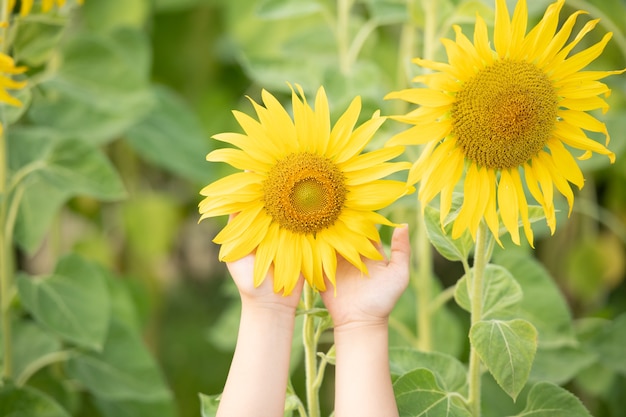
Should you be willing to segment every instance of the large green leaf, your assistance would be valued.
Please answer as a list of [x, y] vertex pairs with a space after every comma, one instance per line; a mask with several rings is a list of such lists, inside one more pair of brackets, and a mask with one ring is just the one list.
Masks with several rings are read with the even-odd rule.
[[619, 316], [605, 326], [589, 341], [588, 346], [598, 357], [599, 361], [607, 367], [626, 375], [626, 356], [624, 350], [626, 346], [626, 313]]
[[18, 276], [17, 285], [22, 302], [28, 311], [44, 326], [68, 341], [87, 348], [98, 350], [102, 348], [108, 326], [110, 314], [110, 305], [106, 281], [98, 267], [75, 255], [70, 255], [60, 260], [53, 275], [45, 277], [32, 277], [22, 274]]
[[171, 90], [164, 87], [153, 87], [153, 93], [157, 103], [150, 114], [127, 133], [128, 142], [138, 153], [149, 161], [187, 179], [201, 183], [209, 182], [212, 178], [210, 165], [206, 161], [206, 155], [212, 148], [212, 143], [204, 132], [198, 119], [194, 117], [193, 112], [185, 102]]
[[527, 253], [513, 248], [509, 248], [495, 255], [494, 262], [506, 268], [515, 278], [520, 285], [524, 295], [519, 305], [516, 316], [532, 323], [538, 331], [540, 346], [548, 348], [555, 348], [561, 346], [576, 346], [577, 342], [574, 332], [571, 314], [566, 300], [546, 269], [533, 257], [532, 253]]
[[105, 343], [101, 352], [86, 352], [81, 355], [73, 357], [67, 362], [67, 371], [70, 376], [83, 384], [91, 394], [107, 402], [116, 401], [138, 401], [150, 403], [165, 401], [171, 401], [171, 394], [165, 383], [156, 363], [143, 343], [139, 335], [133, 330], [114, 319], [111, 323]]
[[149, 88], [151, 59], [149, 41], [143, 31], [127, 28], [123, 28], [104, 35], [85, 34], [70, 38], [64, 45], [61, 52], [62, 59], [59, 68], [45, 81], [38, 85], [40, 93], [33, 102], [29, 114], [31, 120], [36, 124], [49, 127], [62, 132], [67, 137], [74, 137], [93, 143], [103, 143], [119, 137], [127, 128], [146, 115], [153, 104], [153, 98]]
[[552, 383], [542, 382], [533, 386], [528, 395], [526, 408], [519, 414], [515, 417], [591, 417], [591, 415], [578, 398], [568, 391]]
[[429, 369], [416, 369], [403, 375], [394, 382], [393, 387], [399, 411], [401, 417], [467, 417], [471, 416], [470, 412], [466, 409], [459, 394], [444, 391], [437, 383], [435, 375]]
[[18, 388], [10, 385], [6, 385], [0, 388], [0, 417], [71, 417], [68, 413], [50, 397], [43, 393], [31, 387], [24, 387]]
[[48, 16], [45, 20], [32, 15], [20, 20], [12, 45], [14, 51], [12, 55], [19, 62], [32, 67], [37, 67], [47, 62], [50, 58], [61, 37], [66, 20], [58, 16]]
[[41, 328], [39, 325], [29, 320], [19, 320], [14, 323], [12, 328], [13, 334], [14, 374], [19, 378], [26, 369], [43, 356], [48, 355], [61, 350], [61, 341], [50, 333]]
[[[509, 318], [515, 305], [516, 305], [522, 300], [523, 294], [520, 286], [507, 269], [501, 266], [492, 264], [488, 264], [484, 270], [483, 285], [482, 316], [481, 319], [501, 318]], [[458, 304], [467, 311], [471, 311], [471, 304], [468, 292], [468, 283], [467, 276], [463, 276], [456, 284], [455, 293], [455, 299]]]
[[432, 371], [435, 376], [439, 378], [437, 382], [445, 391], [463, 393], [467, 388], [467, 370], [465, 366], [454, 357], [440, 352], [425, 352], [412, 348], [390, 348], [389, 352], [390, 370], [393, 378], [397, 378], [415, 369], [422, 368]]
[[527, 381], [531, 369], [537, 346], [537, 333], [532, 324], [519, 319], [508, 321], [493, 320], [476, 322], [470, 329], [470, 340], [485, 365], [505, 392], [515, 400]]
[[49, 130], [39, 129], [21, 129], [9, 133], [10, 149], [10, 166], [14, 172], [27, 166], [34, 169], [26, 179], [24, 192], [16, 224], [15, 238], [19, 245], [30, 253], [36, 250], [59, 209], [69, 198], [79, 195], [91, 196], [101, 200], [109, 201], [121, 199], [125, 196], [124, 186], [116, 170], [100, 150], [93, 146], [78, 140], [58, 140]]

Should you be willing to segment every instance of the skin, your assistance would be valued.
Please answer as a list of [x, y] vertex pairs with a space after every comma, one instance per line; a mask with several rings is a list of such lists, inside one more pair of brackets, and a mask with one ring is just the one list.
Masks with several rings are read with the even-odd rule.
[[[390, 260], [366, 261], [370, 277], [364, 277], [361, 272], [342, 258], [338, 258], [336, 295], [330, 282], [321, 296], [333, 320], [336, 351], [335, 417], [393, 417], [398, 416], [389, 370], [388, 349], [388, 318], [399, 297], [409, 284], [409, 240], [407, 227], [399, 227], [393, 234]], [[272, 271], [259, 287], [254, 288], [253, 277], [254, 254], [226, 265], [240, 293], [242, 304], [241, 319], [236, 349], [217, 413], [218, 417], [258, 416], [263, 417], [282, 417], [288, 380], [290, 351], [296, 311], [303, 287], [302, 276], [293, 292], [288, 297], [272, 292]]]

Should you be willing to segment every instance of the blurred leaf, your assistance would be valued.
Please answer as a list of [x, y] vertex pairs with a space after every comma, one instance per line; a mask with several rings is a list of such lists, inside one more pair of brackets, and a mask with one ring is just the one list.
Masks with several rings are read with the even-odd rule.
[[91, 394], [107, 402], [116, 401], [140, 401], [150, 403], [155, 403], [163, 401], [171, 401], [171, 394], [164, 382], [157, 365], [144, 345], [139, 335], [126, 326], [113, 319], [111, 323], [105, 343], [101, 352], [86, 352], [79, 356], [72, 357], [67, 364], [67, 371], [70, 376], [83, 384]]
[[563, 346], [554, 348], [546, 348], [538, 347], [529, 378], [530, 381], [541, 381], [550, 382], [561, 385], [569, 382], [582, 371], [595, 362], [595, 358], [593, 354], [578, 347]]
[[125, 196], [125, 191], [119, 176], [110, 162], [97, 148], [77, 140], [52, 141], [43, 130], [30, 130], [10, 131], [11, 151], [9, 156], [13, 171], [29, 164], [38, 164], [37, 168], [28, 177], [16, 224], [15, 239], [22, 248], [32, 253], [39, 245], [49, 226], [60, 207], [70, 198], [77, 195], [86, 195], [107, 201], [120, 199]]
[[448, 223], [443, 229], [440, 220], [440, 215], [438, 210], [430, 206], [426, 206], [425, 211], [424, 218], [429, 239], [441, 255], [447, 259], [453, 261], [457, 261], [466, 260], [473, 249], [474, 243], [469, 232], [464, 232], [459, 239], [451, 239], [452, 223]]
[[82, 10], [88, 25], [95, 32], [101, 32], [110, 31], [122, 27], [131, 27], [139, 29], [144, 27], [148, 19], [152, 2], [148, 0], [108, 0], [106, 1], [89, 1], [84, 4]]
[[[11, 95], [22, 102], [22, 106], [17, 107], [5, 104], [4, 103], [0, 104], [0, 117], [2, 117], [3, 125], [8, 126], [18, 121], [28, 109], [32, 100], [32, 92], [30, 87], [28, 86], [22, 89], [11, 91]], [[6, 127], [5, 128], [6, 133]]]
[[18, 388], [10, 385], [5, 385], [0, 388], [0, 416], [5, 417], [71, 417], [68, 413], [51, 398], [45, 394], [33, 388], [27, 387]]
[[44, 330], [39, 326], [31, 321], [19, 320], [14, 323], [13, 328], [13, 350], [14, 356], [13, 360], [14, 374], [19, 377], [25, 369], [38, 359], [45, 355], [59, 351], [62, 346], [60, 340]]
[[129, 130], [127, 134], [128, 143], [136, 150], [138, 154], [155, 164], [187, 179], [201, 183], [207, 183], [213, 179], [211, 165], [206, 162], [206, 155], [212, 148], [212, 143], [204, 132], [201, 125], [188, 105], [170, 89], [162, 86], [157, 86], [152, 89], [157, 102], [151, 113], [143, 120]]
[[485, 365], [501, 387], [515, 400], [528, 379], [537, 347], [537, 330], [527, 321], [517, 319], [509, 321], [494, 320], [477, 322], [470, 328], [470, 340]]
[[428, 369], [438, 378], [437, 382], [445, 391], [464, 393], [467, 388], [467, 371], [465, 366], [454, 357], [438, 352], [425, 352], [412, 348], [390, 348], [389, 353], [390, 369], [392, 377], [399, 377], [413, 370], [420, 368]]
[[575, 346], [577, 342], [573, 330], [571, 314], [563, 295], [546, 270], [532, 255], [513, 248], [508, 249], [496, 254], [494, 262], [505, 267], [515, 278], [522, 288], [523, 296], [516, 316], [532, 323], [538, 331], [540, 345], [544, 347]]
[[157, 12], [176, 12], [196, 7], [203, 4], [210, 4], [213, 0], [153, 0], [153, 6]]
[[201, 403], [201, 407], [202, 417], [215, 417], [217, 412], [218, 407], [221, 394], [213, 395], [209, 396], [201, 393], [199, 395]]
[[46, 63], [50, 58], [61, 37], [66, 21], [64, 19], [50, 15], [46, 16], [45, 20], [33, 15], [21, 19], [16, 31], [15, 38], [12, 43], [13, 49], [13, 56], [15, 60], [30, 67], [37, 67]]
[[30, 277], [23, 274], [18, 276], [17, 285], [22, 302], [28, 311], [42, 324], [63, 338], [80, 346], [98, 350], [102, 348], [108, 327], [110, 312], [109, 296], [104, 278], [100, 272], [99, 268], [75, 255], [68, 255], [60, 260], [53, 275], [46, 277]]
[[73, 136], [95, 143], [104, 143], [117, 137], [128, 127], [145, 115], [152, 106], [153, 98], [149, 89], [151, 58], [148, 38], [141, 31], [130, 29], [120, 29], [106, 35], [83, 34], [69, 39], [64, 45], [61, 52], [61, 64], [55, 73], [39, 85], [41, 93], [33, 103], [29, 112], [30, 117], [34, 123], [60, 130], [68, 137]]
[[443, 391], [437, 383], [435, 375], [429, 369], [416, 369], [403, 375], [394, 382], [393, 386], [399, 412], [401, 417], [425, 416], [442, 417], [471, 417], [470, 413], [464, 406], [457, 393], [450, 393]]
[[533, 386], [528, 395], [526, 408], [517, 417], [529, 416], [538, 417], [592, 417], [578, 398], [568, 391], [556, 385], [546, 382], [542, 382]]
[[110, 400], [99, 397], [95, 397], [94, 402], [96, 407], [104, 417], [172, 417], [177, 416], [173, 402], [169, 399], [153, 401], [129, 400], [122, 400], [118, 399]]
[[317, 0], [263, 0], [258, 3], [257, 13], [260, 18], [270, 20], [292, 18], [302, 16], [321, 11], [323, 6]]
[[626, 375], [626, 356], [624, 353], [624, 348], [626, 345], [626, 313], [619, 316], [602, 328], [590, 341], [588, 346], [597, 354], [600, 362], [610, 369]]
[[[488, 264], [484, 270], [483, 284], [482, 319], [499, 318], [508, 318], [511, 313], [511, 307], [515, 306], [522, 300], [523, 296], [522, 290], [520, 286], [507, 269], [501, 266], [492, 264]], [[461, 307], [467, 311], [471, 311], [471, 302], [468, 293], [468, 284], [467, 275], [465, 275], [456, 283], [455, 296], [455, 300]], [[498, 316], [502, 313], [506, 314], [506, 317]]]

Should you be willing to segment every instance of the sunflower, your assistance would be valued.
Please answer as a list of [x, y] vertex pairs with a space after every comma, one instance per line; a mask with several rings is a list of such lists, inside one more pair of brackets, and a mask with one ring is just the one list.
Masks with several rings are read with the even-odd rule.
[[376, 225], [394, 225], [377, 212], [411, 190], [405, 182], [381, 179], [387, 175], [410, 168], [409, 162], [388, 162], [403, 152], [403, 146], [386, 147], [369, 152], [362, 152], [385, 119], [376, 112], [372, 118], [355, 128], [361, 109], [360, 97], [355, 98], [331, 130], [327, 95], [322, 87], [317, 92], [314, 109], [308, 104], [301, 88], [296, 86], [298, 91], [292, 90], [293, 119], [274, 96], [263, 89], [262, 94], [263, 107], [251, 100], [259, 120], [237, 111], [232, 112], [245, 133], [220, 133], [213, 138], [239, 147], [214, 150], [206, 156], [208, 161], [228, 163], [241, 171], [220, 179], [200, 191], [206, 198], [198, 205], [202, 218], [238, 213], [213, 240], [221, 245], [219, 259], [230, 263], [255, 251], [254, 283], [258, 286], [264, 279], [271, 265], [274, 269], [274, 290], [289, 295], [301, 273], [312, 287], [322, 291], [326, 289], [324, 274], [334, 286], [337, 253], [367, 275], [367, 269], [362, 258], [382, 259], [377, 247], [380, 238]]
[[23, 66], [17, 66], [16, 68], [13, 58], [0, 52], [0, 103], [5, 103], [14, 106], [21, 106], [22, 104], [20, 100], [12, 96], [7, 90], [10, 89], [19, 89], [23, 88], [27, 85], [27, 81], [16, 81], [6, 75], [21, 74], [27, 70], [27, 68]]
[[574, 197], [570, 183], [582, 188], [585, 179], [570, 150], [582, 150], [579, 160], [589, 158], [592, 153], [606, 155], [612, 163], [616, 156], [602, 144], [590, 139], [585, 131], [602, 133], [609, 144], [609, 136], [605, 124], [586, 112], [599, 109], [605, 113], [609, 106], [599, 95], [609, 96], [610, 89], [598, 80], [624, 71], [580, 71], [600, 55], [611, 37], [609, 32], [597, 43], [575, 54], [570, 53], [596, 25], [598, 20], [588, 21], [571, 42], [567, 43], [578, 17], [585, 12], [578, 11], [569, 16], [557, 31], [563, 0], [551, 4], [538, 24], [526, 34], [528, 14], [526, 0], [519, 1], [510, 20], [505, 0], [496, 0], [493, 42], [495, 50], [490, 47], [486, 22], [477, 14], [472, 43], [455, 25], [456, 40], [442, 39], [448, 58], [447, 63], [416, 59], [415, 63], [434, 72], [415, 78], [427, 88], [413, 88], [389, 93], [386, 98], [400, 99], [420, 106], [405, 115], [393, 118], [414, 126], [390, 138], [390, 145], [424, 145], [423, 151], [409, 172], [409, 184], [420, 182], [418, 197], [424, 206], [440, 194], [440, 220], [443, 225], [451, 209], [453, 191], [464, 175], [464, 200], [452, 227], [452, 237], [457, 238], [468, 229], [474, 238], [479, 224], [483, 219], [497, 239], [501, 221], [515, 243], [519, 245], [519, 219], [532, 246], [533, 239], [523, 181], [534, 199], [541, 205], [551, 232], [555, 232], [554, 188], [566, 197], [571, 212]]

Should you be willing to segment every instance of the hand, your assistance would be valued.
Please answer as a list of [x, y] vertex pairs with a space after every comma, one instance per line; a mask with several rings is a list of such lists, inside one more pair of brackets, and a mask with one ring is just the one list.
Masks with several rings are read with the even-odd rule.
[[268, 274], [262, 283], [258, 287], [254, 287], [253, 276], [255, 257], [253, 253], [233, 262], [227, 263], [228, 269], [239, 291], [243, 303], [261, 307], [276, 308], [279, 310], [283, 310], [287, 309], [294, 312], [299, 302], [304, 280], [301, 275], [299, 281], [293, 291], [287, 296], [275, 293], [273, 289], [273, 267], [270, 267]]
[[[355, 267], [341, 257], [338, 260], [336, 279], [336, 294], [330, 283], [327, 291], [321, 293], [322, 299], [332, 318], [336, 329], [343, 326], [376, 324], [387, 323], [387, 319], [400, 296], [409, 284], [409, 269], [410, 249], [408, 227], [404, 226], [394, 230], [391, 245], [391, 256], [389, 261], [385, 259], [379, 261], [365, 260], [370, 276], [365, 276]], [[381, 253], [385, 254], [380, 247]]]

